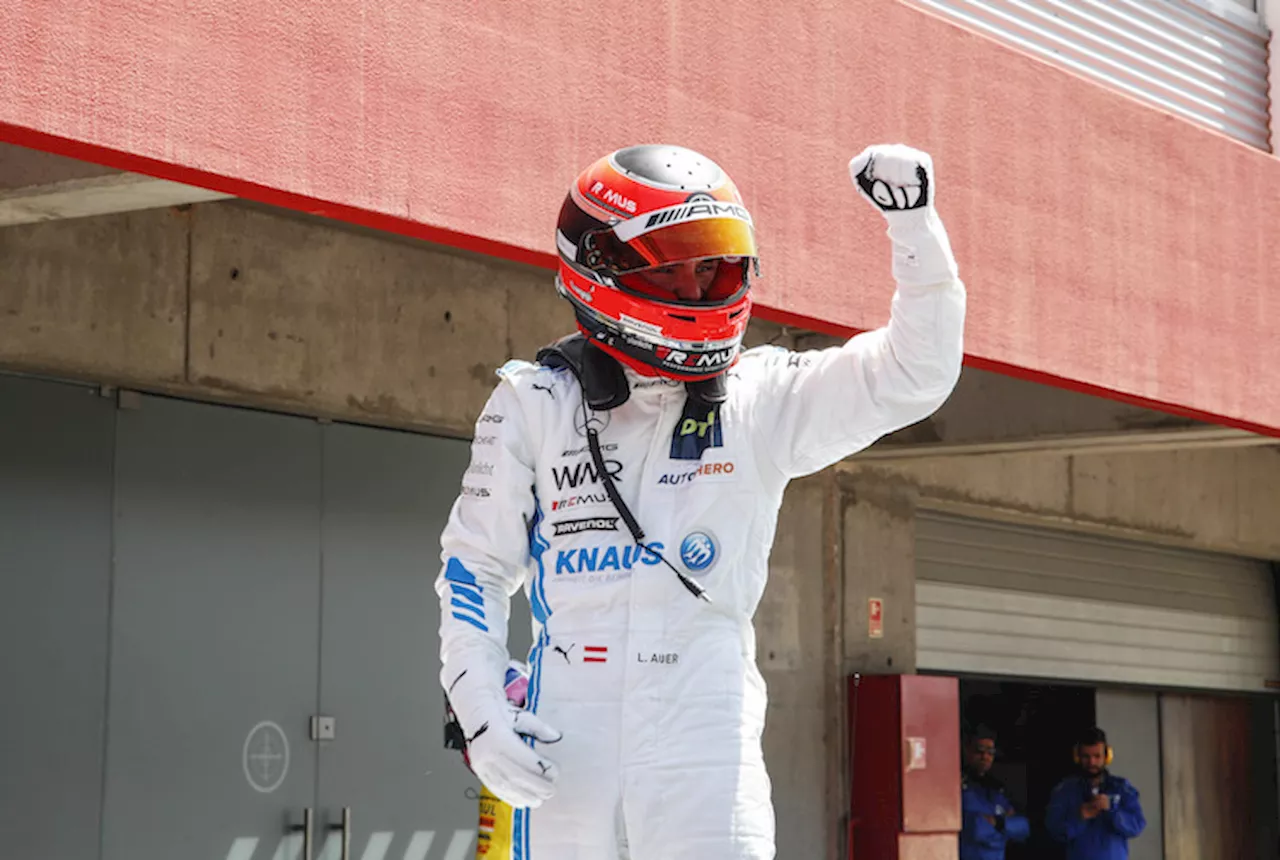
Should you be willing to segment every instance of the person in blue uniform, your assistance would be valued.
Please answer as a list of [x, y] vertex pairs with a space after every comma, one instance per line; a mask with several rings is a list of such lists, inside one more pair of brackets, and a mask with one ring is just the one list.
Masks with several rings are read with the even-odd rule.
[[1066, 845], [1066, 860], [1125, 860], [1129, 857], [1128, 842], [1142, 833], [1146, 825], [1138, 790], [1127, 780], [1107, 770], [1114, 755], [1104, 732], [1095, 726], [1081, 736], [1075, 746], [1075, 758], [1079, 771], [1058, 784], [1051, 795], [1046, 816], [1046, 827], [1055, 840]]
[[963, 819], [959, 851], [959, 860], [1004, 860], [1006, 844], [1010, 841], [1024, 842], [1030, 835], [1029, 821], [1025, 816], [1017, 815], [1000, 782], [990, 772], [996, 752], [995, 732], [985, 727], [979, 727], [970, 734], [965, 750], [964, 772], [962, 776], [962, 813]]

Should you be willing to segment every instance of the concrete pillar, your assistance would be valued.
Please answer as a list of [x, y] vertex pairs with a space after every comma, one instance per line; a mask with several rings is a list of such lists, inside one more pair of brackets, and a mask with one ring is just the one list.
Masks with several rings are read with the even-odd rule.
[[[844, 626], [844, 669], [845, 673], [896, 674], [914, 673], [916, 660], [914, 546], [914, 514], [916, 490], [903, 480], [860, 476], [845, 485], [843, 517]], [[872, 601], [878, 601], [882, 619], [878, 625], [872, 619]]]
[[773, 785], [779, 857], [836, 858], [836, 839], [844, 811], [844, 728], [838, 638], [840, 571], [836, 561], [838, 498], [833, 473], [794, 482], [784, 497], [770, 563], [770, 579], [755, 619], [758, 661], [770, 693], [763, 749]]

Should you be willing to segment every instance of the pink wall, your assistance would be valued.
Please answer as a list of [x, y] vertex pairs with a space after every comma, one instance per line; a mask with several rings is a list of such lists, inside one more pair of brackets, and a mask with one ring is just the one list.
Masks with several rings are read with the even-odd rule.
[[843, 332], [881, 323], [890, 290], [888, 247], [879, 218], [852, 193], [844, 167], [849, 156], [871, 141], [900, 140], [932, 151], [939, 171], [940, 201], [971, 295], [967, 348], [973, 364], [1280, 435], [1280, 245], [1280, 166], [1273, 157], [1168, 116], [893, 0], [793, 4], [788, 15], [755, 0], [651, 3], [401, 0], [11, 0], [0, 5], [0, 139], [203, 185], [260, 200], [546, 265], [555, 211], [575, 171], [605, 151], [635, 141], [668, 140], [704, 150], [736, 176], [762, 229], [766, 276], [758, 291], [764, 314]]

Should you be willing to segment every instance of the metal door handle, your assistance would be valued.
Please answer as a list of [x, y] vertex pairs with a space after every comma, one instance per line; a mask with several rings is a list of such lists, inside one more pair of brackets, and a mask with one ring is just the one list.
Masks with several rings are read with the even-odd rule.
[[310, 807], [306, 807], [303, 813], [303, 823], [293, 825], [289, 828], [290, 832], [295, 832], [302, 831], [303, 835], [303, 848], [301, 856], [302, 860], [312, 860], [313, 809]]
[[329, 824], [329, 831], [342, 830], [341, 856], [341, 860], [350, 860], [351, 817], [351, 807], [343, 807], [343, 814], [341, 824]]

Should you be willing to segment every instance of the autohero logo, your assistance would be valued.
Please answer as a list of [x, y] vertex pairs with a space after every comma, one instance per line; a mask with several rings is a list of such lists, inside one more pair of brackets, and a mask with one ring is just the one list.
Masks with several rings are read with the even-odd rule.
[[[600, 483], [601, 477], [594, 463], [587, 460], [576, 464], [552, 467], [552, 475], [558, 490], [571, 489], [576, 489], [580, 486], [587, 483], [593, 484]], [[604, 460], [603, 464], [609, 476], [615, 480], [620, 480], [623, 469], [622, 464], [616, 460]]]
[[582, 494], [573, 495], [559, 500], [553, 500], [551, 504], [551, 510], [554, 511], [595, 504], [601, 504], [609, 502], [609, 498], [607, 494], [603, 492], [598, 493]]
[[736, 464], [732, 461], [702, 463], [695, 468], [686, 471], [666, 473], [659, 478], [658, 484], [664, 486], [677, 486], [697, 481], [703, 483], [726, 482], [736, 480]]
[[656, 356], [666, 364], [681, 367], [697, 369], [713, 369], [728, 364], [733, 358], [735, 354], [734, 348], [705, 352], [692, 353], [658, 345], [655, 350]]
[[637, 211], [637, 204], [633, 200], [606, 186], [600, 181], [596, 181], [591, 188], [591, 195], [615, 208], [622, 210], [634, 215]]
[[611, 531], [616, 532], [618, 528], [618, 517], [595, 517], [563, 521], [553, 524], [554, 532], [553, 536], [557, 537], [588, 532]]
[[613, 571], [629, 571], [641, 564], [652, 566], [660, 563], [659, 553], [664, 549], [663, 544], [655, 542], [649, 548], [636, 545], [583, 547], [558, 551], [555, 570], [556, 575], [567, 575]]
[[662, 210], [651, 214], [646, 221], [644, 229], [648, 230], [655, 227], [680, 223], [684, 221], [705, 218], [730, 217], [750, 223], [752, 220], [747, 208], [731, 202], [699, 201], [685, 205]]
[[686, 568], [695, 575], [706, 573], [713, 567], [718, 558], [719, 553], [717, 541], [710, 532], [699, 530], [691, 533], [684, 538], [680, 546], [680, 557]]
[[670, 458], [681, 460], [700, 460], [707, 449], [723, 447], [723, 439], [718, 405], [703, 413], [698, 405], [691, 399], [686, 402], [684, 411], [673, 432], [670, 451]]

